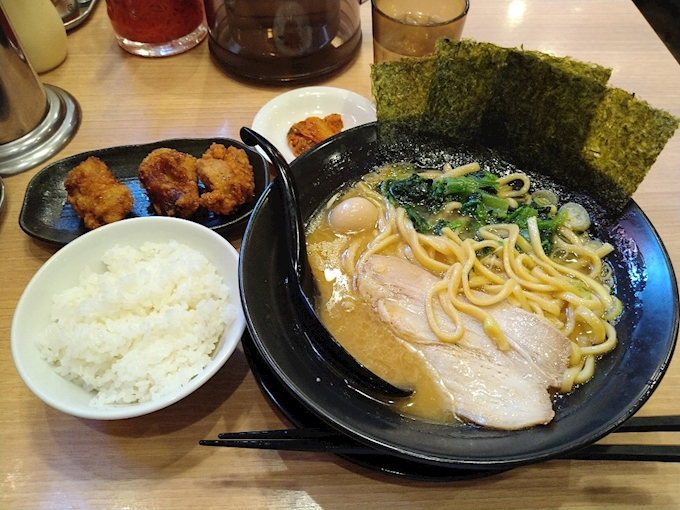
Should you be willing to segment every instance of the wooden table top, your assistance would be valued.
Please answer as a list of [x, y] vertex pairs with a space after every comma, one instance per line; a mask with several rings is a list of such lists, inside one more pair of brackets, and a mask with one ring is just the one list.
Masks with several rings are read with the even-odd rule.
[[[604, 508], [680, 508], [680, 464], [554, 460], [482, 479], [453, 482], [417, 482], [368, 470], [333, 455], [200, 447], [198, 439], [216, 437], [219, 432], [282, 428], [290, 425], [260, 392], [242, 351], [238, 350], [221, 371], [200, 390], [177, 404], [148, 416], [106, 423], [75, 418], [48, 407], [28, 390], [15, 370], [10, 351], [10, 325], [16, 304], [29, 279], [56, 250], [22, 233], [18, 218], [26, 186], [33, 175], [52, 161], [88, 150], [181, 137], [237, 137], [240, 126], [249, 126], [261, 105], [289, 88], [240, 83], [222, 72], [210, 58], [207, 42], [182, 55], [161, 59], [147, 59], [126, 54], [117, 46], [103, 5], [98, 5], [91, 19], [68, 34], [69, 52], [66, 62], [40, 79], [69, 91], [82, 105], [83, 121], [74, 139], [50, 160], [27, 172], [4, 178], [6, 194], [0, 222], [0, 509], [112, 509], [229, 508], [250, 509], [482, 508], [563, 509]], [[622, 0], [473, 0], [464, 36], [505, 46], [520, 46], [602, 64], [613, 69], [610, 83], [680, 117], [680, 67], [631, 1]], [[677, 272], [680, 267], [680, 135], [674, 135], [634, 197], [658, 230]], [[359, 57], [339, 74], [317, 83], [349, 89], [370, 98], [369, 64], [372, 60], [370, 5], [361, 5], [363, 41]], [[676, 357], [662, 383], [638, 415], [680, 414], [680, 360]], [[619, 441], [680, 442], [678, 434], [632, 434]]]

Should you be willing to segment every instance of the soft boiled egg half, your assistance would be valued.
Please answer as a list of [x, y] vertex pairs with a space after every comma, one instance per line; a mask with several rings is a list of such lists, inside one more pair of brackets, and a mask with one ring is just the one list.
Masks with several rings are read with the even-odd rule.
[[351, 197], [337, 204], [331, 211], [328, 218], [331, 227], [336, 233], [343, 234], [348, 234], [360, 232], [374, 227], [378, 219], [379, 213], [377, 207], [367, 199], [362, 197]]

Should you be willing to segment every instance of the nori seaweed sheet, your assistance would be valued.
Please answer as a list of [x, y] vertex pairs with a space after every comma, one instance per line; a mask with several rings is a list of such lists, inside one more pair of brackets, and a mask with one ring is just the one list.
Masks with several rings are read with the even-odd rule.
[[434, 57], [386, 62], [372, 66], [373, 93], [376, 101], [379, 134], [388, 141], [394, 128], [449, 137], [453, 146], [485, 146], [498, 151], [504, 158], [523, 169], [548, 175], [560, 182], [590, 194], [615, 215], [621, 211], [642, 181], [664, 146], [678, 127], [680, 121], [666, 112], [654, 108], [625, 91], [606, 86], [612, 70], [597, 65], [535, 51], [500, 47], [493, 44], [464, 39], [460, 41], [439, 39]]
[[522, 50], [525, 54], [534, 56], [550, 64], [561, 68], [566, 71], [578, 74], [584, 77], [588, 77], [601, 83], [606, 84], [611, 76], [612, 69], [604, 67], [598, 64], [580, 61], [567, 57], [559, 57], [538, 51]]
[[418, 131], [423, 120], [433, 72], [434, 57], [424, 57], [386, 62], [371, 65], [372, 92], [376, 102], [376, 114], [383, 124], [396, 127], [405, 126]]
[[497, 82], [509, 50], [490, 43], [477, 42], [467, 39], [457, 41], [444, 38], [438, 40], [436, 44], [435, 63], [425, 117], [423, 121], [425, 131], [447, 135], [457, 142], [479, 140], [481, 133], [482, 116], [497, 87]]
[[583, 168], [588, 174], [579, 178], [586, 179], [590, 188], [596, 187], [598, 196], [610, 207], [617, 211], [622, 209], [643, 180], [665, 145], [680, 125], [680, 119], [674, 117], [667, 112], [653, 107], [646, 102], [621, 89], [610, 87], [599, 105], [591, 124], [589, 132], [580, 153]]
[[518, 164], [528, 169], [544, 171], [563, 181], [571, 178], [564, 162], [575, 160], [580, 153], [590, 129], [590, 125], [605, 94], [610, 71], [603, 68], [601, 72], [590, 64], [514, 49], [509, 51], [492, 97], [483, 114], [481, 143], [500, 150]]

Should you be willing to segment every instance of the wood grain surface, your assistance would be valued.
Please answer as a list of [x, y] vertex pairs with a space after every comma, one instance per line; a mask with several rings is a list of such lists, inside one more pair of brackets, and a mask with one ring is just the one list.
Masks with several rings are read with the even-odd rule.
[[[86, 23], [68, 34], [68, 59], [56, 69], [40, 76], [41, 81], [64, 88], [77, 98], [83, 110], [82, 124], [73, 140], [50, 160], [24, 173], [4, 178], [6, 197], [0, 216], [0, 509], [80, 509], [147, 510], [199, 508], [273, 509], [450, 509], [498, 508], [509, 509], [680, 508], [680, 464], [555, 460], [482, 479], [459, 482], [417, 482], [368, 470], [333, 455], [200, 447], [197, 440], [216, 437], [219, 432], [289, 427], [288, 423], [261, 393], [240, 348], [216, 376], [193, 395], [168, 408], [144, 417], [112, 422], [89, 421], [68, 416], [45, 405], [28, 390], [17, 373], [12, 360], [9, 339], [14, 308], [28, 280], [56, 250], [29, 237], [19, 228], [18, 219], [26, 186], [33, 175], [54, 160], [93, 149], [187, 137], [238, 137], [239, 128], [250, 125], [260, 106], [289, 88], [244, 83], [224, 73], [210, 57], [207, 41], [183, 55], [151, 60], [126, 54], [116, 44], [103, 0]], [[465, 37], [595, 62], [614, 69], [610, 83], [680, 117], [680, 67], [630, 0], [473, 0], [464, 31]], [[674, 135], [634, 197], [659, 232], [678, 274], [680, 255], [680, 135]], [[338, 74], [317, 83], [349, 89], [370, 98], [369, 66], [372, 60], [370, 4], [361, 5], [363, 41], [359, 56]], [[639, 415], [680, 414], [680, 360], [676, 356], [658, 389]], [[678, 434], [633, 434], [618, 441], [680, 442]]]

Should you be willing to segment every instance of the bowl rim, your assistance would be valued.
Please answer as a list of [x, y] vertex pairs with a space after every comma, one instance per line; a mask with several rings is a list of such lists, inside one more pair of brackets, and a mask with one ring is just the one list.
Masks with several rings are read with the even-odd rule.
[[[235, 248], [226, 239], [207, 227], [183, 219], [167, 217], [139, 217], [109, 224], [85, 233], [61, 248], [42, 265], [28, 282], [15, 308], [10, 329], [10, 345], [15, 368], [26, 385], [40, 400], [52, 407], [67, 414], [81, 418], [100, 420], [124, 419], [145, 415], [169, 406], [188, 396], [207, 382], [223, 367], [236, 348], [245, 329], [245, 319], [237, 287], [237, 270], [239, 255]], [[230, 271], [233, 271], [229, 300], [235, 311], [234, 321], [221, 338], [212, 359], [202, 372], [189, 381], [186, 385], [157, 399], [141, 403], [111, 406], [100, 408], [87, 405], [75, 405], [56, 397], [44, 388], [44, 382], [36, 377], [36, 371], [48, 368], [59, 379], [85, 393], [84, 389], [58, 375], [46, 361], [40, 358], [35, 345], [26, 346], [26, 317], [30, 317], [33, 306], [32, 300], [41, 292], [46, 278], [53, 278], [60, 270], [62, 263], [70, 258], [78, 260], [86, 248], [100, 243], [97, 256], [89, 255], [90, 261], [96, 261], [105, 250], [119, 243], [117, 235], [122, 231], [132, 232], [134, 240], [129, 246], [140, 246], [145, 241], [159, 242], [167, 234], [166, 243], [171, 240], [173, 231], [182, 233], [175, 237], [177, 241], [201, 251], [180, 238], [187, 235], [187, 240], [205, 239], [229, 261]], [[62, 289], [56, 289], [41, 299], [45, 302]], [[36, 358], [32, 363], [26, 356], [33, 348]], [[82, 267], [71, 271], [75, 276], [80, 273]]]
[[[252, 129], [266, 138], [275, 145], [287, 161], [291, 163], [295, 158], [287, 142], [286, 137], [288, 130], [292, 124], [313, 115], [328, 115], [332, 113], [339, 113], [342, 117], [345, 125], [344, 130], [375, 121], [376, 117], [376, 110], [375, 105], [370, 99], [350, 90], [326, 85], [317, 85], [292, 89], [274, 97], [259, 109], [252, 122]], [[295, 103], [304, 104], [303, 112], [289, 112], [290, 105]], [[266, 155], [258, 146], [257, 150], [267, 159]]]

